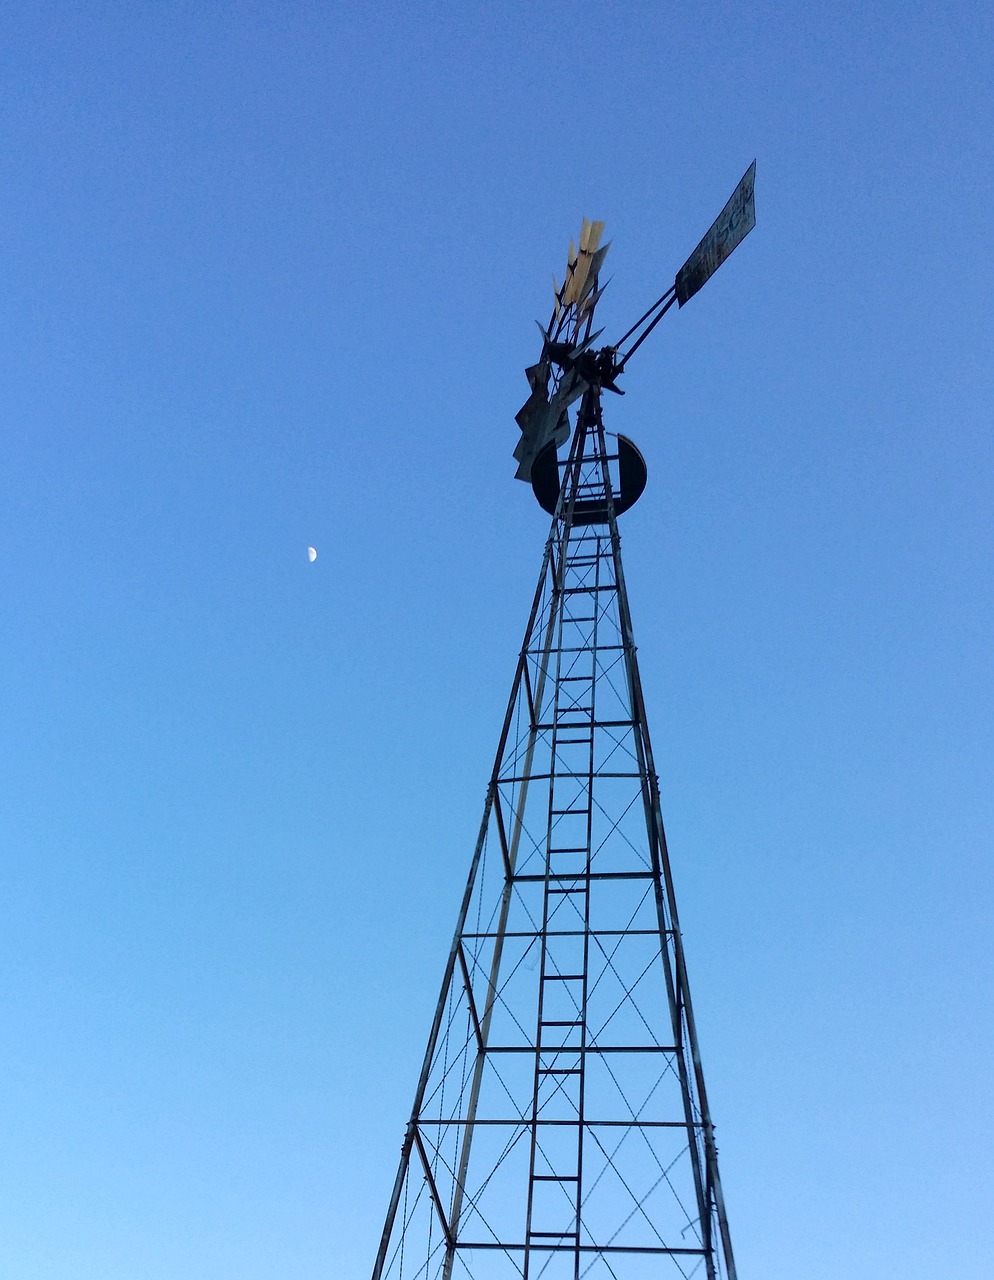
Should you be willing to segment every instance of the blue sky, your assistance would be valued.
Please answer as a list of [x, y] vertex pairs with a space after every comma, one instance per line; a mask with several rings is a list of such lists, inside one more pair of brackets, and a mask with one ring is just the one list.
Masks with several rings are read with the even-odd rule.
[[14, 1280], [268, 1280], [369, 1274], [547, 528], [528, 488], [513, 481], [516, 412], [568, 242], [583, 215], [607, 219], [612, 282], [600, 309], [610, 337], [662, 292], [755, 156], [758, 228], [697, 299], [666, 319], [632, 364], [608, 425], [637, 439], [651, 470], [645, 498], [622, 522], [626, 565], [734, 1242], [742, 1278], [990, 1277], [992, 1262], [991, 951], [992, 311], [992, 12], [984, 4], [369, 4], [52, 4], [39, 1], [0, 14], [0, 325], [0, 718], [0, 1276]]

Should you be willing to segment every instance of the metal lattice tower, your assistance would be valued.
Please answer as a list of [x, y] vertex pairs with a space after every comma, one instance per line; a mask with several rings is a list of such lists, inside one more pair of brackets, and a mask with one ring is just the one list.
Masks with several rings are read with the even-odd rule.
[[506, 712], [481, 828], [374, 1274], [374, 1280], [539, 1278], [684, 1276], [735, 1277], [683, 954], [623, 572], [615, 502], [618, 449], [603, 430], [598, 393], [587, 392]]
[[[552, 514], [552, 525], [501, 732], [483, 817], [373, 1272], [373, 1280], [680, 1280], [736, 1280], [687, 976], [621, 557], [618, 518], [645, 487], [645, 466], [632, 441], [605, 433], [600, 400], [629, 357], [612, 348], [589, 354], [601, 224], [586, 224], [544, 342], [542, 361], [527, 372], [534, 393], [520, 415], [519, 471]], [[753, 224], [729, 223], [729, 209], [751, 213], [753, 167], [672, 288], [640, 322], [651, 329], [672, 303], [691, 297]], [[582, 397], [567, 461], [558, 463], [556, 449], [571, 434], [566, 409]]]

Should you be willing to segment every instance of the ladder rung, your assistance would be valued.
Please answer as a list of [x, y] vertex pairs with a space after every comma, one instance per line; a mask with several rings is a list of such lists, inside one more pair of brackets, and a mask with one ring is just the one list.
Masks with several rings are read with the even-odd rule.
[[540, 873], [518, 874], [514, 875], [514, 881], [520, 883], [541, 882], [546, 880], [555, 881], [571, 881], [574, 888], [582, 887], [580, 882], [591, 881], [630, 880], [641, 880], [653, 878], [653, 873], [648, 871], [605, 872], [563, 871], [556, 873], [546, 874]]
[[581, 980], [587, 975], [581, 974], [546, 974], [543, 978], [544, 981], [570, 981]]
[[579, 1175], [539, 1175], [537, 1174], [532, 1177], [532, 1181], [555, 1182], [579, 1182]]
[[[581, 653], [589, 653], [593, 651], [589, 645], [581, 645], [577, 646], [557, 646], [557, 650], [560, 654]], [[624, 644], [598, 644], [598, 653], [614, 652], [624, 650]], [[532, 650], [529, 656], [537, 658], [540, 652]]]

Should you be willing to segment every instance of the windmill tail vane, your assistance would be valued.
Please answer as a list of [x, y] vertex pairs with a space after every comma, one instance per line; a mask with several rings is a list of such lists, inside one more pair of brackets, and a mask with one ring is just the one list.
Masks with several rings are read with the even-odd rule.
[[[604, 223], [583, 221], [538, 363], [527, 370], [531, 393], [517, 423], [540, 442], [515, 454], [552, 522], [501, 729], [482, 818], [373, 1270], [377, 1280], [737, 1280], [692, 1002], [621, 554], [619, 517], [645, 489], [646, 465], [632, 441], [605, 431], [600, 397], [624, 362], [616, 346], [594, 350], [593, 314], [606, 246], [599, 245]], [[751, 190], [732, 218], [726, 208], [688, 263], [691, 284], [716, 267], [748, 230]], [[675, 285], [633, 328], [643, 337], [677, 296]], [[568, 456], [560, 463], [556, 449], [569, 440]], [[579, 400], [574, 430], [567, 411]]]

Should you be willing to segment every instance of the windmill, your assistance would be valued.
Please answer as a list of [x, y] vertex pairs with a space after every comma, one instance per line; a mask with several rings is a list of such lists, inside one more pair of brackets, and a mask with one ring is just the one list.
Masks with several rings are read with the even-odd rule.
[[754, 226], [754, 163], [670, 287], [616, 343], [598, 348], [594, 319], [607, 245], [601, 246], [604, 223], [584, 221], [542, 338], [540, 359], [526, 370], [531, 394], [518, 415], [517, 478], [529, 481], [552, 523], [504, 718], [481, 823], [373, 1272], [373, 1280], [644, 1280], [673, 1277], [737, 1280], [688, 982], [621, 558], [618, 519], [646, 487], [646, 466], [634, 442], [604, 429], [601, 392], [613, 391], [632, 356], [674, 303], [684, 306]]

